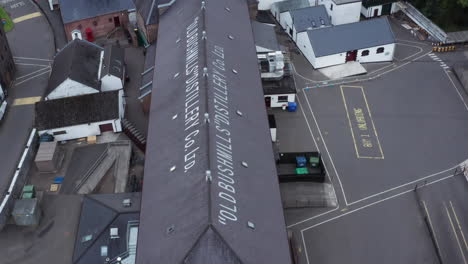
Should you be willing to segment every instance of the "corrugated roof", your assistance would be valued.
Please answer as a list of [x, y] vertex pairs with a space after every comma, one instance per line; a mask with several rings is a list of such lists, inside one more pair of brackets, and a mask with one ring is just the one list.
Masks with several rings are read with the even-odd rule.
[[155, 62], [156, 48], [156, 44], [151, 44], [146, 50], [144, 69], [142, 73], [140, 89], [139, 88], [140, 94], [139, 99], [141, 99], [151, 93], [153, 88], [153, 81]]
[[90, 42], [83, 40], [77, 38], [69, 43], [58, 53], [56, 55], [53, 62], [52, 69], [45, 95], [48, 95], [63, 82], [69, 78], [75, 81], [83, 84], [95, 89], [99, 90], [100, 86], [98, 76], [102, 48]]
[[98, 0], [100, 1], [92, 0], [60, 0], [60, 10], [62, 17], [63, 23], [65, 24], [89, 18], [91, 18], [122, 11], [126, 11], [131, 9], [135, 9], [135, 6], [132, 0]]
[[282, 1], [273, 3], [272, 6], [273, 6], [277, 9], [279, 13], [285, 12], [297, 9], [308, 7], [310, 6], [310, 4], [308, 0], [288, 0], [286, 1]]
[[331, 26], [331, 23], [325, 7], [324, 5], [317, 5], [319, 6], [308, 7], [294, 10], [290, 11], [291, 16], [293, 21], [293, 24], [297, 32], [301, 32], [310, 29], [314, 29], [327, 26]]
[[39, 130], [43, 130], [96, 122], [117, 119], [119, 118], [119, 100], [118, 95], [119, 91], [114, 91], [110, 92], [96, 93], [91, 94], [37, 102], [35, 105], [35, 127]]
[[395, 38], [387, 18], [383, 18], [373, 19], [349, 24], [345, 24], [332, 27], [328, 27], [307, 31], [315, 56], [318, 57], [366, 48], [395, 43]]
[[218, 0], [205, 0], [205, 10], [201, 0], [187, 0], [176, 2], [160, 20], [157, 46], [153, 96], [151, 105], [143, 192], [137, 253], [137, 264], [167, 263], [212, 264], [227, 263], [255, 263], [288, 264], [290, 260], [286, 231], [274, 161], [256, 53], [246, 1]]
[[275, 25], [273, 24], [260, 23], [256, 21], [252, 21], [252, 27], [255, 43], [255, 45], [272, 51], [279, 51], [281, 50], [279, 44], [276, 34], [275, 29]]
[[101, 78], [106, 75], [108, 74], [113, 75], [119, 78], [123, 78], [124, 69], [125, 61], [125, 50], [122, 48], [115, 45], [105, 46], [104, 55], [103, 66], [101, 72]]

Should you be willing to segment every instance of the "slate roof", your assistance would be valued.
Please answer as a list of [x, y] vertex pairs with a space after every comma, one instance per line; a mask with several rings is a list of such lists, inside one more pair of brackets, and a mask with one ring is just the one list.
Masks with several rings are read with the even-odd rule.
[[263, 89], [264, 95], [269, 95], [288, 94], [295, 94], [297, 93], [296, 89], [296, 85], [293, 77], [291, 76], [284, 76], [281, 80], [277, 81], [270, 81], [262, 80]]
[[35, 127], [39, 130], [45, 130], [50, 129], [90, 123], [102, 121], [118, 119], [119, 117], [119, 100], [118, 96], [119, 90], [110, 92], [96, 93], [58, 99], [37, 102], [35, 105]]
[[395, 38], [387, 18], [383, 17], [354, 23], [340, 25], [332, 27], [328, 27], [307, 31], [315, 56], [318, 57], [340, 53], [349, 51], [395, 43]]
[[273, 3], [272, 6], [273, 6], [277, 9], [279, 13], [286, 12], [297, 9], [308, 7], [310, 6], [310, 4], [308, 0], [285, 0], [287, 1], [282, 1]]
[[98, 90], [100, 89], [100, 84], [98, 78], [100, 59], [102, 48], [90, 42], [84, 40], [76, 39], [67, 44], [55, 57], [53, 62], [51, 74], [49, 78], [48, 86], [46, 90], [46, 96], [52, 92], [56, 87], [69, 78], [73, 80]]
[[108, 74], [115, 76], [122, 79], [123, 78], [125, 63], [125, 50], [122, 48], [115, 45], [105, 46], [104, 55], [103, 66], [101, 72], [101, 78]]
[[255, 21], [251, 20], [252, 25], [252, 29], [255, 43], [255, 45], [272, 51], [279, 51], [281, 50], [279, 44], [276, 34], [275, 30], [275, 26], [274, 24], [270, 24], [262, 23]]
[[[141, 197], [140, 193], [120, 193], [118, 194], [102, 194], [85, 196], [82, 205], [79, 226], [74, 249], [73, 262], [75, 264], [106, 263], [106, 257], [101, 255], [101, 246], [108, 246], [108, 257], [112, 260], [123, 253], [127, 252], [127, 247], [128, 235], [127, 230], [129, 221], [138, 225], [140, 203]], [[118, 228], [119, 238], [110, 240], [110, 227], [114, 227]], [[131, 199], [131, 207], [123, 207], [122, 203], [124, 199]], [[92, 236], [91, 240], [82, 242], [83, 238], [88, 235]]]
[[290, 11], [291, 16], [293, 21], [293, 24], [297, 32], [301, 32], [305, 31], [309, 29], [313, 29], [322, 27], [327, 26], [331, 26], [331, 23], [325, 7], [324, 5], [317, 5], [319, 6], [308, 7], [294, 10]]
[[84, 19], [96, 17], [117, 12], [125, 11], [135, 9], [135, 6], [132, 0], [67, 0], [60, 0], [60, 10], [62, 17], [63, 23], [66, 24]]
[[141, 99], [151, 93], [153, 86], [154, 66], [155, 66], [156, 44], [151, 44], [146, 50], [144, 69], [142, 73], [140, 90], [140, 95], [139, 99]]
[[[137, 252], [137, 264], [170, 263], [205, 264], [234, 263], [253, 263], [286, 264], [291, 263], [285, 224], [274, 160], [256, 53], [246, 1], [218, 0], [205, 0], [205, 8], [202, 8], [202, 0], [185, 0], [176, 2], [161, 18], [159, 25], [159, 35], [156, 51], [156, 62], [153, 81], [154, 87], [150, 112], [145, 168], [145, 181], [143, 191]], [[205, 30], [207, 39], [202, 39]]]

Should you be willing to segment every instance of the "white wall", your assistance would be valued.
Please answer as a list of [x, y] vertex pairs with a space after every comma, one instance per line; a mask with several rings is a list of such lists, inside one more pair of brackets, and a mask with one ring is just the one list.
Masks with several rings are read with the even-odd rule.
[[117, 120], [110, 120], [99, 122], [88, 124], [83, 124], [79, 125], [60, 128], [45, 130], [39, 131], [39, 136], [45, 133], [52, 134], [59, 131], [66, 131], [66, 134], [54, 135], [56, 141], [60, 141], [69, 140], [86, 137], [100, 135], [101, 133], [99, 125], [112, 123], [114, 132], [121, 132], [122, 130], [121, 123], [119, 119]]
[[67, 97], [77, 96], [80, 95], [96, 93], [98, 92], [98, 90], [75, 81], [68, 78], [68, 79], [63, 82], [50, 93], [50, 94], [46, 96], [46, 100], [62, 98]]
[[[374, 10], [377, 9], [378, 11], [378, 16], [381, 16], [382, 14], [382, 10], [383, 6], [381, 5], [377, 5], [379, 6], [371, 6], [367, 8], [366, 9], [363, 5], [361, 9], [361, 14], [366, 17], [369, 18], [374, 17]], [[397, 12], [399, 9], [398, 5], [396, 3], [392, 3], [391, 9], [390, 13], [392, 14]]]
[[281, 1], [285, 1], [283, 0], [259, 0], [258, 6], [258, 10], [270, 10], [272, 3], [278, 2]]
[[[338, 25], [357, 22], [360, 20], [361, 9], [362, 3], [361, 1], [345, 4], [337, 5], [331, 0], [318, 0], [318, 5], [324, 5], [326, 9], [329, 16], [331, 16], [331, 21], [332, 25]], [[315, 0], [310, 0], [311, 5], [315, 5]], [[330, 7], [333, 5], [333, 8]]]
[[125, 115], [126, 100], [125, 100], [123, 88], [121, 91], [120, 89], [118, 96], [119, 100], [118, 105], [119, 103], [119, 115], [120, 119], [123, 119]]
[[[362, 49], [358, 50], [356, 61], [362, 63], [375, 62], [379, 62], [392, 61], [393, 59], [394, 52], [395, 48], [395, 44], [387, 44], [389, 45], [378, 46], [365, 49]], [[364, 51], [365, 50], [369, 50], [369, 55], [367, 56], [362, 57], [362, 51]], [[381, 47], [385, 48], [383, 53], [381, 53], [377, 54], [377, 49]]]
[[109, 74], [104, 76], [101, 79], [101, 91], [109, 91], [118, 90], [123, 88], [123, 84], [122, 80], [117, 77]]
[[291, 16], [289, 12], [284, 12], [280, 14], [280, 18], [279, 22], [281, 26], [286, 32], [289, 36], [289, 29], [292, 28], [292, 20]]
[[[288, 103], [289, 102], [295, 102], [295, 94], [276, 94], [272, 95], [264, 95], [265, 99], [266, 97], [270, 97], [271, 99], [271, 107], [281, 107], [285, 105], [287, 106]], [[280, 96], [288, 96], [288, 102], [286, 102], [278, 102], [278, 97]]]

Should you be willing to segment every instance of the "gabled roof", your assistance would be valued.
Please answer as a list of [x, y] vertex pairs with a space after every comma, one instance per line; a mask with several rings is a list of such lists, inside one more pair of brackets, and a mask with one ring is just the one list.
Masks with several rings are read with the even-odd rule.
[[179, 0], [161, 17], [156, 50], [156, 62], [153, 81], [154, 85], [149, 120], [148, 142], [146, 149], [145, 178], [140, 219], [140, 229], [137, 253], [137, 264], [168, 263], [207, 264], [232, 263], [255, 263], [286, 264], [290, 263], [289, 249], [274, 160], [256, 53], [246, 1], [218, 0]]
[[90, 123], [102, 121], [118, 119], [119, 117], [119, 91], [111, 91], [113, 92], [108, 92], [88, 94], [84, 95], [51, 100], [42, 101], [35, 103], [35, 127], [39, 130], [45, 130], [50, 129]]
[[53, 62], [51, 74], [49, 78], [48, 86], [46, 90], [46, 96], [48, 95], [63, 82], [69, 78], [75, 81], [95, 89], [99, 90], [100, 86], [98, 76], [102, 48], [92, 43], [84, 40], [76, 39], [67, 44], [55, 57]]
[[308, 7], [294, 10], [290, 11], [291, 16], [293, 21], [293, 24], [297, 32], [305, 31], [310, 29], [314, 29], [327, 26], [331, 26], [331, 23], [325, 7], [324, 5], [317, 5], [319, 6]]
[[106, 75], [111, 75], [115, 76], [119, 78], [124, 78], [123, 73], [124, 73], [125, 57], [125, 50], [122, 48], [115, 45], [105, 47], [103, 64], [101, 72], [101, 78]]
[[130, 10], [136, 8], [132, 0], [66, 0], [60, 0], [60, 10], [62, 17], [63, 23], [66, 24], [84, 19], [96, 17], [117, 12]]
[[315, 56], [319, 57], [350, 51], [366, 48], [395, 43], [395, 39], [387, 17], [374, 19], [359, 22], [311, 30], [307, 31]]
[[285, 0], [287, 1], [282, 1], [273, 3], [272, 5], [272, 9], [275, 8], [276, 8], [279, 13], [286, 12], [297, 9], [308, 7], [310, 6], [310, 4], [308, 0]]
[[357, 2], [361, 2], [363, 0], [332, 0], [335, 4], [339, 5], [353, 3]]
[[[77, 232], [73, 258], [73, 264], [105, 263], [106, 257], [113, 261], [117, 256], [124, 256], [128, 249], [127, 245], [130, 234], [127, 229], [129, 223], [138, 225], [140, 202], [141, 198], [140, 193], [120, 193], [118, 194], [109, 194], [89, 195], [84, 197], [81, 211], [79, 227]], [[110, 227], [118, 228], [118, 232], [119, 238], [110, 240]], [[101, 246], [107, 246], [107, 256], [102, 256], [101, 257]], [[123, 207], [123, 199], [130, 199], [131, 203], [130, 207]]]
[[275, 26], [274, 24], [270, 24], [262, 23], [255, 21], [252, 20], [252, 28], [255, 44], [256, 46], [261, 47], [267, 50], [274, 51], [279, 51], [281, 50], [279, 44], [277, 37], [276, 38]]

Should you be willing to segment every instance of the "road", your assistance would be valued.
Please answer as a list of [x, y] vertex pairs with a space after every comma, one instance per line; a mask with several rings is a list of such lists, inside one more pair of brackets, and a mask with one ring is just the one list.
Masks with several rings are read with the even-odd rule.
[[13, 85], [8, 90], [8, 99], [9, 106], [5, 117], [0, 126], [0, 145], [3, 150], [0, 155], [0, 194], [4, 194], [11, 180], [11, 178], [16, 167], [28, 136], [32, 127], [34, 118], [34, 102], [42, 96], [46, 87], [50, 70], [51, 61], [55, 53], [53, 34], [44, 16], [38, 16], [39, 9], [29, 0], [1, 0], [0, 3], [10, 15], [11, 18], [17, 21], [13, 30], [7, 33], [7, 37], [14, 57], [17, 68], [16, 79]]

